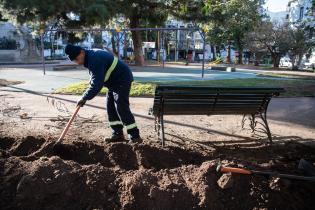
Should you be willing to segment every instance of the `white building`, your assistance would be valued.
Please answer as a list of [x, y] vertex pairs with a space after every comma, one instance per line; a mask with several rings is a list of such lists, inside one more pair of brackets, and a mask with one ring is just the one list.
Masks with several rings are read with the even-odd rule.
[[314, 20], [315, 14], [315, 8], [313, 4], [312, 0], [290, 0], [287, 6], [287, 15], [286, 17], [287, 21], [291, 23], [292, 24], [299, 24], [297, 25], [304, 23], [308, 26], [315, 27], [315, 18]]
[[[287, 11], [286, 20], [294, 27], [302, 25], [304, 25], [309, 37], [309, 39], [311, 39], [315, 41], [315, 6], [312, 0], [290, 0], [287, 6]], [[315, 50], [313, 50], [312, 54], [309, 60], [308, 61], [306, 60], [307, 63], [311, 63], [315, 64]]]
[[8, 63], [13, 62], [31, 62], [38, 61], [40, 57], [39, 58], [40, 53], [36, 46], [36, 44], [31, 33], [31, 29], [25, 26], [16, 26], [13, 24], [9, 22], [0, 22], [0, 38], [4, 39], [13, 40], [14, 40], [16, 44], [15, 49], [0, 49], [0, 62]]
[[[202, 60], [203, 56], [203, 48], [204, 42], [202, 37], [199, 31], [189, 30], [177, 30], [179, 31], [173, 30], [175, 31], [169, 31], [168, 33], [172, 34], [170, 42], [169, 42], [171, 46], [169, 52], [174, 55], [172, 61], [173, 59], [176, 61], [180, 59], [186, 59], [187, 53], [188, 53], [189, 60], [193, 61], [198, 60], [198, 61]], [[191, 23], [186, 23], [182, 21], [177, 20], [173, 18], [169, 18], [165, 24], [169, 28], [197, 28]], [[212, 57], [211, 46], [206, 43], [205, 50], [205, 60], [210, 60]]]

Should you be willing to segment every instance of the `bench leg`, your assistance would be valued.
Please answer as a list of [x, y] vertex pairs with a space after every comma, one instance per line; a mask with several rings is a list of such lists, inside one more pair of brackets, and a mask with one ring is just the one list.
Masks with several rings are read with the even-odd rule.
[[250, 126], [252, 133], [255, 133], [257, 124], [256, 116], [257, 115], [254, 114], [250, 115]]
[[162, 135], [161, 136], [162, 144], [163, 148], [165, 144], [165, 139], [164, 126], [164, 122], [163, 115], [162, 113], [160, 120], [161, 118], [161, 127]]
[[160, 138], [160, 132], [161, 126], [160, 121], [160, 117], [156, 117], [155, 120], [155, 131], [157, 132], [158, 138], [159, 140]]
[[155, 132], [158, 132], [158, 117], [155, 117], [154, 122], [155, 122], [154, 126]]
[[[249, 125], [251, 129], [252, 133], [253, 133], [256, 135], [258, 135], [257, 133], [255, 134], [257, 131], [261, 132], [267, 135], [269, 142], [272, 143], [272, 137], [270, 129], [268, 124], [267, 117], [267, 113], [265, 112], [260, 113], [255, 115], [255, 114], [250, 115], [249, 118], [250, 123]], [[263, 127], [261, 128], [257, 128], [257, 124], [261, 125]], [[257, 121], [257, 118], [260, 118], [261, 120], [262, 121]], [[242, 120], [242, 126], [243, 124], [245, 120]]]
[[245, 127], [246, 115], [247, 114], [244, 114], [242, 119], [241, 126], [243, 130]]
[[272, 137], [270, 129], [268, 123], [267, 119], [267, 115], [266, 110], [264, 113], [260, 113], [260, 116], [263, 122], [264, 123], [260, 123], [264, 128], [265, 131], [268, 137], [270, 143], [272, 143]]

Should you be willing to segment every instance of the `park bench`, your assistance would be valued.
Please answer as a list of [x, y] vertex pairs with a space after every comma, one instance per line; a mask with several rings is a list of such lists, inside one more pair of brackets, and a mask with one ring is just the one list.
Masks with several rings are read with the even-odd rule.
[[[155, 90], [155, 94], [153, 107], [148, 112], [155, 117], [155, 129], [164, 147], [165, 136], [164, 131], [164, 115], [243, 115], [242, 124], [243, 129], [247, 115], [250, 121], [249, 125], [253, 133], [262, 132], [267, 135], [270, 142], [272, 142], [272, 138], [267, 119], [267, 110], [269, 102], [273, 96], [278, 96], [281, 92], [285, 92], [283, 88], [237, 88], [221, 87], [199, 86], [186, 86], [164, 85], [158, 85]], [[256, 125], [262, 125], [259, 127]]]

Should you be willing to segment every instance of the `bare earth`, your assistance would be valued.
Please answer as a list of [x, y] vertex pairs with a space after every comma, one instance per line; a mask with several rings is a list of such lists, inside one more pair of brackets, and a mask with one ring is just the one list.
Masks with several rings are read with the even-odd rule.
[[154, 130], [154, 119], [147, 113], [153, 102], [153, 98], [131, 98], [131, 105], [144, 140], [144, 144], [130, 145], [125, 143], [107, 144], [102, 141], [111, 132], [106, 123], [105, 97], [98, 97], [83, 107], [66, 137], [65, 143], [70, 152], [57, 155], [52, 153], [52, 144], [57, 139], [74, 109], [78, 96], [52, 95], [42, 95], [31, 93], [0, 91], [0, 209], [7, 209], [312, 209], [315, 192], [315, 184], [300, 181], [276, 180], [261, 176], [231, 175], [231, 183], [223, 190], [219, 178], [223, 175], [214, 171], [219, 162], [226, 165], [243, 167], [259, 170], [270, 170], [286, 173], [303, 175], [297, 169], [298, 161], [302, 158], [315, 164], [315, 98], [274, 98], [269, 107], [269, 122], [275, 142], [269, 146], [266, 139], [252, 136], [247, 123], [245, 130], [240, 129], [242, 116], [166, 116], [166, 147], [161, 148]]

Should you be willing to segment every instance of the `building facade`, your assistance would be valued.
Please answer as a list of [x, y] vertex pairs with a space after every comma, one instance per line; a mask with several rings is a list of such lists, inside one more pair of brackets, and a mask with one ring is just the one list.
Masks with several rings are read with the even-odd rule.
[[[304, 26], [302, 27], [304, 27], [307, 34], [307, 36], [310, 40], [315, 41], [315, 1], [313, 0], [292, 0], [288, 2], [286, 13], [287, 11], [286, 20], [292, 27]], [[308, 58], [304, 58], [305, 62], [310, 63], [313, 65], [315, 64], [315, 49], [313, 49], [310, 57]]]

